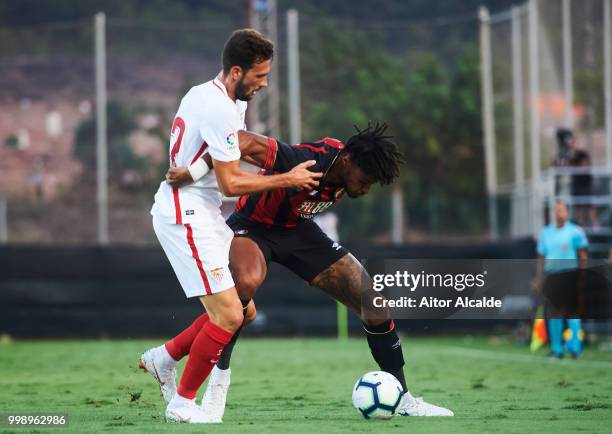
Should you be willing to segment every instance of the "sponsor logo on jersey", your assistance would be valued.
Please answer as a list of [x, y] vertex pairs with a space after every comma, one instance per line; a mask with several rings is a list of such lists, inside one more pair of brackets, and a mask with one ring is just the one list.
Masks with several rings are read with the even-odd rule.
[[300, 217], [307, 219], [313, 218], [315, 214], [321, 213], [329, 207], [335, 202], [331, 201], [326, 201], [306, 200], [299, 205], [296, 210]]
[[190, 216], [194, 215], [195, 213], [195, 211], [193, 210], [185, 210], [185, 215]]
[[243, 235], [248, 234], [248, 230], [246, 229], [240, 229], [235, 231], [234, 230], [235, 235]]
[[236, 146], [236, 134], [233, 132], [231, 132], [226, 138], [226, 142], [228, 145], [229, 149], [234, 149]]
[[337, 251], [338, 251], [343, 247], [337, 242], [333, 242], [332, 247], [334, 249]]
[[216, 281], [219, 283], [221, 283], [223, 279], [223, 268], [217, 268], [209, 271], [211, 275], [214, 279]]

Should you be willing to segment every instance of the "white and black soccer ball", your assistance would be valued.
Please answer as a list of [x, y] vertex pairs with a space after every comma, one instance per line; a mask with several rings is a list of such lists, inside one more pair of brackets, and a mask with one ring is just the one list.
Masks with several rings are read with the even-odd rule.
[[374, 371], [365, 374], [357, 381], [353, 389], [352, 398], [353, 405], [358, 412], [366, 419], [374, 418], [385, 419], [392, 418], [399, 405], [404, 392], [400, 383], [393, 375], [383, 371]]

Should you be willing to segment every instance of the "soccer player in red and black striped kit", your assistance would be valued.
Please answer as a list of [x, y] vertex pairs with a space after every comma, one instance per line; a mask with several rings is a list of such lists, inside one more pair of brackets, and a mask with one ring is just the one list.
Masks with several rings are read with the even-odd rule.
[[[453, 416], [452, 411], [425, 402], [420, 398], [414, 398], [408, 391], [403, 371], [404, 360], [400, 342], [393, 321], [388, 317], [381, 319], [380, 314], [368, 315], [361, 299], [372, 291], [372, 281], [360, 262], [346, 249], [325, 235], [312, 218], [346, 195], [355, 198], [365, 195], [374, 183], [391, 184], [399, 175], [402, 156], [391, 136], [385, 134], [387, 126], [383, 124], [369, 125], [343, 143], [335, 139], [327, 138], [311, 143], [304, 143], [291, 146], [270, 138], [264, 138], [268, 147], [265, 175], [286, 172], [301, 162], [311, 160], [317, 162], [308, 169], [324, 173], [317, 188], [308, 190], [280, 189], [240, 197], [235, 211], [226, 221], [235, 234], [230, 253], [230, 268], [240, 297], [246, 307], [265, 278], [269, 261], [273, 261], [283, 265], [311, 284], [347, 306], [361, 318], [373, 357], [382, 370], [393, 374], [403, 386], [405, 393], [397, 413], [404, 416]], [[213, 372], [202, 403], [205, 412], [212, 412], [220, 419], [223, 415], [230, 374], [229, 361], [239, 332], [224, 349]], [[185, 168], [175, 168], [174, 171], [186, 173]]]

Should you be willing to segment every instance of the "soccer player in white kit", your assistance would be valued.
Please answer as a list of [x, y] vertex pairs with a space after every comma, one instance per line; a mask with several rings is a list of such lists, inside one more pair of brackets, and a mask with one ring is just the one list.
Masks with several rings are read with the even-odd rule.
[[[211, 371], [223, 349], [244, 321], [243, 307], [236, 291], [228, 265], [233, 232], [225, 223], [220, 210], [222, 195], [235, 196], [285, 187], [310, 188], [317, 185], [322, 174], [307, 170], [315, 161], [299, 164], [290, 173], [265, 177], [242, 171], [239, 166], [240, 152], [238, 130], [244, 128], [246, 102], [267, 84], [273, 53], [273, 44], [253, 29], [243, 29], [232, 33], [223, 50], [223, 71], [212, 80], [190, 89], [182, 100], [172, 126], [170, 144], [170, 165], [175, 166], [189, 166], [194, 183], [180, 188], [173, 188], [164, 181], [160, 185], [151, 211], [155, 233], [174, 270], [187, 297], [199, 297], [206, 311], [188, 328], [166, 344], [147, 351], [141, 356], [140, 366], [156, 378], [168, 403], [166, 417], [168, 421], [199, 423], [222, 422], [210, 418], [195, 402], [197, 391]], [[175, 394], [175, 363], [188, 354], [189, 358]], [[201, 157], [206, 153], [210, 154], [214, 169], [210, 170]]]

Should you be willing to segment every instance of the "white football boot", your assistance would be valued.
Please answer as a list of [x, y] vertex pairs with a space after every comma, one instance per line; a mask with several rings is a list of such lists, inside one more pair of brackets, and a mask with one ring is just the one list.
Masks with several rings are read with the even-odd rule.
[[230, 384], [231, 369], [222, 370], [215, 366], [211, 372], [205, 393], [202, 402], [202, 409], [211, 420], [221, 423], [224, 413], [228, 391]]
[[195, 399], [190, 400], [179, 395], [176, 393], [166, 408], [165, 416], [167, 422], [187, 423], [218, 423], [210, 419], [202, 410], [200, 406], [196, 405]]
[[422, 397], [414, 397], [407, 391], [403, 396], [395, 414], [397, 416], [454, 416], [454, 414], [451, 410], [425, 402]]
[[176, 383], [176, 362], [168, 353], [164, 345], [150, 349], [146, 351], [140, 356], [139, 367], [153, 376], [160, 388], [164, 400], [169, 403], [175, 395], [177, 390]]

